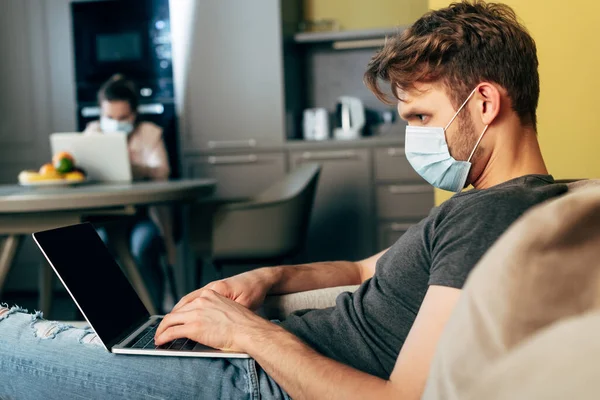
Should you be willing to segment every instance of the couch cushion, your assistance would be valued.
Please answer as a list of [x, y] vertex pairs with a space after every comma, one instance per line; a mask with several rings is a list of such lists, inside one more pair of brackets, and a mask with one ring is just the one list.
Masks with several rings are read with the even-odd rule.
[[440, 340], [432, 366], [424, 397], [428, 399], [463, 399], [486, 371], [510, 353], [517, 346], [563, 318], [575, 316], [600, 306], [600, 258], [597, 253], [600, 246], [600, 186], [596, 180], [570, 184], [570, 194], [531, 209], [504, 234], [479, 262], [466, 283], [460, 300]]
[[598, 361], [600, 357], [600, 342], [597, 337], [600, 330], [600, 311], [595, 311], [577, 317], [563, 319], [527, 339], [485, 370], [475, 383], [465, 400], [542, 399], [560, 399], [597, 400], [600, 392], [600, 381], [598, 377]]
[[262, 314], [271, 319], [276, 319], [283, 320], [293, 312], [308, 309], [321, 309], [335, 306], [337, 296], [344, 292], [354, 292], [360, 286], [343, 286], [321, 289], [307, 291], [284, 295], [274, 296], [268, 296], [263, 306]]

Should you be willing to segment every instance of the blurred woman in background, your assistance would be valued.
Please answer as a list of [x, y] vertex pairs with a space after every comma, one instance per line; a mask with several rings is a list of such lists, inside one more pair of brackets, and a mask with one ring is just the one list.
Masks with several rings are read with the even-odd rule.
[[[134, 180], [167, 180], [170, 175], [169, 161], [163, 138], [163, 129], [152, 122], [140, 121], [137, 111], [139, 102], [135, 83], [118, 74], [110, 78], [99, 90], [98, 100], [101, 111], [101, 119], [88, 124], [84, 133], [89, 134], [98, 133], [127, 135], [129, 157]], [[141, 213], [130, 228], [130, 247], [131, 253], [138, 266], [153, 302], [159, 312], [163, 309], [165, 278], [168, 276], [173, 289], [172, 268], [176, 261], [176, 248], [173, 236], [173, 219], [171, 207], [165, 206], [153, 206], [148, 208], [147, 213]], [[167, 265], [167, 276], [161, 265], [161, 256], [166, 252]], [[100, 228], [99, 233], [105, 242], [110, 242], [105, 231]]]

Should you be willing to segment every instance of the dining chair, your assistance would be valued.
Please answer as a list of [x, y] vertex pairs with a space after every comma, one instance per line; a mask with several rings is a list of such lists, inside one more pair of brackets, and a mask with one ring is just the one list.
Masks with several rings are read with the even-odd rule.
[[[220, 277], [223, 273], [223, 266], [228, 264], [237, 265], [274, 265], [300, 252], [305, 244], [321, 166], [314, 163], [307, 163], [297, 168], [256, 196], [249, 200], [217, 203], [212, 210], [202, 204], [196, 205], [190, 210], [191, 231], [190, 236], [195, 255], [197, 261], [208, 258]], [[207, 218], [210, 235], [202, 237], [201, 224], [207, 225]]]

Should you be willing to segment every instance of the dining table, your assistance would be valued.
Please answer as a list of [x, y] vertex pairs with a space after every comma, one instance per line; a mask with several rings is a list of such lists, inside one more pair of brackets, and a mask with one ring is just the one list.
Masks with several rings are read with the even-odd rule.
[[[80, 223], [96, 218], [125, 218], [135, 215], [140, 207], [165, 204], [188, 204], [203, 200], [214, 192], [216, 181], [212, 179], [180, 179], [182, 180], [98, 183], [89, 182], [73, 185], [28, 187], [20, 185], [0, 185], [0, 299], [2, 295], [6, 278], [13, 264], [18, 251], [25, 238], [35, 232], [57, 228]], [[110, 239], [116, 258], [151, 315], [157, 312], [151, 300], [138, 268], [130, 252], [128, 238], [124, 229], [115, 229]], [[48, 265], [41, 267], [39, 283], [39, 309], [47, 314], [51, 306], [53, 272]]]

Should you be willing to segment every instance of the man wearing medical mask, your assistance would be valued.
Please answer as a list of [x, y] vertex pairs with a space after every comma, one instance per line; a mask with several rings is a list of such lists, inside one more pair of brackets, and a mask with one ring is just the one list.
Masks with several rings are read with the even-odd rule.
[[[117, 73], [102, 85], [98, 93], [98, 100], [101, 111], [101, 120], [89, 123], [84, 134], [110, 134], [127, 135], [129, 158], [134, 179], [159, 181], [168, 179], [170, 174], [169, 162], [162, 135], [162, 128], [151, 122], [139, 121], [137, 112], [138, 104], [136, 84]], [[147, 213], [143, 212], [132, 226], [130, 234], [130, 246], [131, 252], [139, 267], [154, 304], [158, 310], [162, 310], [164, 299], [164, 276], [160, 261], [161, 253], [166, 252], [169, 276], [171, 267], [176, 261], [176, 247], [173, 235], [172, 210], [167, 206], [154, 206], [148, 208]], [[105, 242], [111, 243], [105, 231], [100, 228], [99, 233]]]
[[[458, 193], [408, 230], [391, 248], [362, 261], [343, 261], [262, 268], [216, 282], [187, 295], [164, 318], [154, 339], [158, 346], [183, 336], [216, 348], [247, 352], [253, 360], [188, 360], [156, 358], [144, 364], [133, 357], [112, 357], [102, 349], [86, 349], [74, 341], [55, 339], [55, 347], [77, 347], [78, 358], [71, 361], [63, 375], [80, 377], [50, 388], [42, 373], [15, 372], [24, 394], [38, 388], [52, 394], [105, 398], [103, 385], [82, 392], [96, 380], [115, 382], [123, 387], [143, 388], [145, 395], [166, 398], [177, 392], [181, 398], [284, 398], [319, 399], [421, 399], [438, 340], [458, 300], [466, 278], [485, 252], [513, 222], [532, 206], [567, 192], [566, 185], [556, 183], [546, 170], [537, 140], [536, 114], [539, 92], [538, 64], [535, 43], [508, 6], [471, 0], [430, 12], [394, 38], [390, 38], [369, 64], [365, 77], [366, 85], [382, 100], [397, 102], [400, 115], [408, 122], [405, 147], [407, 160], [424, 179], [437, 187]], [[259, 307], [267, 294], [283, 294], [344, 285], [360, 285], [356, 291], [340, 293], [333, 308], [300, 311], [278, 325], [263, 319], [251, 310]], [[52, 357], [29, 347], [14, 340], [3, 348], [0, 339], [0, 361], [18, 354], [28, 363], [59, 365]], [[0, 329], [22, 338], [31, 321], [30, 316], [11, 316], [0, 324]], [[389, 81], [394, 97], [388, 98], [378, 84]], [[148, 364], [161, 372], [149, 378]], [[111, 370], [127, 370], [126, 378]], [[460, 192], [468, 184], [475, 189]], [[111, 364], [112, 369], [98, 367]]]

